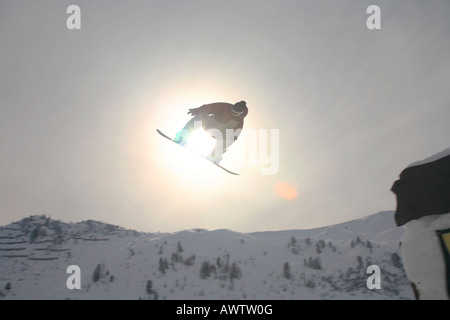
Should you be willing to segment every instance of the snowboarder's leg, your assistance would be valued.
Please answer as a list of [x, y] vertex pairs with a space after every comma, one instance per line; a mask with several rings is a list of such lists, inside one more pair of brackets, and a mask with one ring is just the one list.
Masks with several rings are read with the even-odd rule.
[[217, 164], [219, 164], [223, 157], [223, 155], [227, 150], [234, 142], [237, 138], [235, 134], [235, 130], [227, 129], [225, 133], [216, 129], [210, 129], [209, 132], [212, 137], [216, 139], [216, 144], [210, 155], [207, 156], [207, 159]]
[[221, 161], [226, 150], [226, 145], [224, 140], [222, 139], [216, 139], [216, 143], [215, 147], [212, 151], [210, 155], [207, 156], [207, 159], [217, 164], [219, 164]]

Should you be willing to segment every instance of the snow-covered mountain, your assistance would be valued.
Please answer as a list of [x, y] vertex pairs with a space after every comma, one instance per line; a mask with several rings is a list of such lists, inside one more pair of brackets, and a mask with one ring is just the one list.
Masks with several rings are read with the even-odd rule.
[[[240, 233], [227, 230], [210, 231], [202, 229], [187, 230], [174, 233], [143, 233], [91, 220], [75, 223], [66, 223], [43, 216], [32, 216], [0, 228], [0, 299], [217, 299], [413, 299], [414, 297], [402, 264], [399, 245], [404, 230], [395, 225], [392, 211], [385, 211], [364, 218], [318, 229], [247, 233]], [[74, 265], [80, 268], [81, 289], [68, 289], [67, 280], [74, 275], [68, 267]], [[369, 289], [367, 283], [372, 274], [368, 266], [377, 265], [380, 271], [380, 289]]]

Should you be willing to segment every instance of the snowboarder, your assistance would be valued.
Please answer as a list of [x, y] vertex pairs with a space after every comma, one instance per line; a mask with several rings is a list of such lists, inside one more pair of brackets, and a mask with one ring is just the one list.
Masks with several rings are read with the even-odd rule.
[[245, 101], [241, 101], [234, 104], [220, 102], [216, 103], [206, 104], [200, 107], [189, 109], [188, 114], [194, 116], [175, 137], [175, 142], [183, 145], [187, 144], [187, 140], [192, 132], [197, 129], [202, 128], [212, 136], [216, 141], [215, 147], [207, 158], [215, 163], [219, 163], [222, 159], [223, 154], [230, 145], [236, 141], [243, 127], [244, 119], [248, 113], [248, 109]]

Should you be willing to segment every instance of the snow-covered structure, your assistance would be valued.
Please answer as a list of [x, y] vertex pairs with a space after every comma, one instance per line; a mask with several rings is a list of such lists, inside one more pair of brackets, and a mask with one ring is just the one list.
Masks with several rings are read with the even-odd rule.
[[413, 163], [401, 172], [400, 179], [395, 182], [392, 188], [397, 197], [397, 209], [395, 215], [395, 219], [398, 226], [404, 226], [405, 232], [402, 241], [402, 253], [407, 275], [411, 282], [417, 299], [450, 299], [450, 257], [449, 253], [450, 247], [450, 148], [437, 154], [420, 162]]

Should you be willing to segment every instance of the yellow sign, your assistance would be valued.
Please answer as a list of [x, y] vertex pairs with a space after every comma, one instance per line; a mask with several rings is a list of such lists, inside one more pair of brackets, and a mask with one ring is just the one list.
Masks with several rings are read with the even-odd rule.
[[447, 230], [438, 230], [436, 231], [440, 239], [447, 270], [446, 269], [447, 285], [447, 292], [450, 299], [450, 229], [445, 229]]
[[450, 230], [449, 232], [441, 234], [441, 236], [443, 243], [445, 246], [447, 250], [447, 252], [450, 252]]

